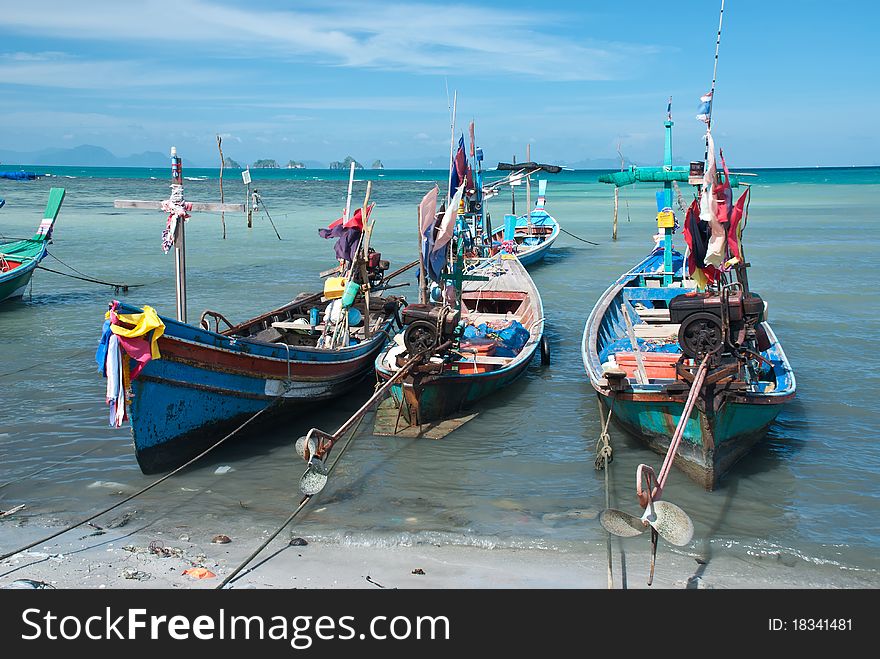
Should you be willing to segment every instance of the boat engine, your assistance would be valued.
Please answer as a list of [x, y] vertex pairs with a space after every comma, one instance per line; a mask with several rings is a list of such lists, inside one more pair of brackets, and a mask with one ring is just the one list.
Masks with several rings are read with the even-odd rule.
[[447, 340], [452, 339], [460, 321], [460, 312], [450, 307], [426, 304], [410, 304], [403, 308], [401, 316], [404, 327], [404, 344], [410, 356], [434, 348]]
[[390, 261], [381, 259], [381, 254], [371, 247], [369, 249], [366, 261], [366, 267], [370, 285], [374, 287], [380, 286], [384, 278], [385, 272], [390, 268]]
[[721, 354], [734, 352], [747, 343], [755, 344], [756, 329], [762, 318], [765, 304], [759, 295], [739, 290], [732, 292], [730, 288], [725, 288], [719, 293], [706, 292], [702, 293], [695, 292], [679, 295], [669, 302], [670, 322], [680, 324], [678, 340], [684, 355], [701, 360], [706, 354]]

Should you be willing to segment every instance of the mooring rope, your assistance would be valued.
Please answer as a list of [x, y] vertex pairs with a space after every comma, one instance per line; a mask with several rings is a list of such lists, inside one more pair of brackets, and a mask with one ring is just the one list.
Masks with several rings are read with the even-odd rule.
[[[608, 429], [612, 415], [614, 403], [616, 399], [612, 398], [607, 417], [604, 421], [596, 447], [597, 451], [595, 466], [596, 470], [604, 470], [605, 482], [605, 510], [610, 509], [610, 478], [608, 466], [613, 459], [613, 454]], [[613, 568], [612, 557], [611, 534], [606, 532], [607, 566], [607, 571], [608, 589], [613, 589]], [[602, 410], [601, 402], [599, 402], [600, 419]]]
[[589, 244], [597, 246], [599, 245], [599, 243], [593, 242], [582, 238], [566, 230], [561, 227], [559, 227], [562, 232], [576, 239]]
[[142, 286], [140, 285], [131, 285], [108, 282], [92, 278], [74, 275], [51, 269], [38, 264], [37, 268], [43, 270], [56, 274], [93, 283], [96, 283], [109, 286], [114, 288], [116, 293], [121, 292], [127, 292], [129, 288]]
[[147, 486], [109, 507], [82, 520], [68, 526], [46, 537], [10, 552], [0, 555], [1, 561], [55, 538], [119, 507], [153, 488], [184, 469], [214, 450], [249, 424], [255, 419], [271, 408], [284, 397], [281, 393], [267, 406], [250, 417], [234, 430], [202, 452], [182, 465]]
[[[316, 495], [304, 495], [298, 506], [282, 524], [223, 580], [215, 589], [222, 589], [227, 585], [250, 563], [290, 524]], [[349, 438], [337, 454], [334, 460], [327, 470], [328, 478], [348, 447], [352, 442], [359, 428], [364, 416], [361, 416], [357, 423], [350, 433]], [[252, 568], [244, 573], [246, 574], [256, 568]], [[376, 389], [380, 386], [378, 382]]]

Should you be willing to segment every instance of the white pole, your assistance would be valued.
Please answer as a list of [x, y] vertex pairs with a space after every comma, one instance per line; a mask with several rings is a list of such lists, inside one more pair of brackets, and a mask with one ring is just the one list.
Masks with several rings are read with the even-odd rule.
[[457, 98], [457, 90], [454, 93], [451, 120], [451, 133], [450, 148], [449, 173], [447, 189], [447, 209], [451, 201], [452, 194], [451, 187], [452, 173], [454, 165], [454, 160], [455, 148], [454, 143], [455, 121]]
[[353, 182], [355, 173], [355, 163], [356, 162], [352, 161], [350, 167], [350, 174], [348, 186], [347, 196], [343, 219], [344, 224], [349, 218], [350, 208], [352, 193]]
[[[528, 225], [531, 227], [531, 212], [532, 208], [530, 198], [530, 173], [526, 177], [527, 203], [527, 207], [526, 216]], [[527, 144], [526, 162], [531, 162], [530, 149], [530, 144]]]

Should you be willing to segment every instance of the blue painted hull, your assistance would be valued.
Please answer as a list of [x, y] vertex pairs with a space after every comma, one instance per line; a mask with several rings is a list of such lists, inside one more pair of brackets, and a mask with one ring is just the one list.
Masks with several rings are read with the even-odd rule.
[[[552, 227], [551, 233], [541, 237], [540, 242], [534, 245], [518, 244], [516, 255], [522, 265], [529, 266], [541, 262], [559, 235], [560, 229], [556, 220], [546, 212], [532, 211], [532, 223], [538, 226]], [[526, 228], [528, 224], [524, 216], [517, 218], [517, 229], [521, 230]], [[503, 235], [503, 228], [496, 231], [493, 236], [495, 240], [500, 241]]]
[[[662, 247], [658, 249], [610, 286], [597, 303], [587, 320], [582, 341], [582, 356], [587, 375], [607, 413], [613, 401], [613, 417], [617, 423], [659, 454], [665, 455], [683, 412], [686, 393], [669, 388], [678, 382], [674, 369], [661, 367], [642, 384], [630, 373], [623, 390], [614, 390], [605, 375], [605, 368], [616, 350], [626, 349], [621, 354], [631, 353], [631, 346], [621, 308], [625, 305], [637, 328], [651, 325], [640, 318], [636, 305], [650, 318], [650, 311], [663, 312], [672, 298], [693, 289], [693, 283], [682, 280], [683, 259], [679, 253], [673, 251], [674, 286], [666, 287], [658, 285], [664, 271]], [[765, 379], [734, 390], [722, 390], [716, 396], [714, 387], [704, 387], [686, 424], [683, 437], [675, 457], [675, 465], [707, 489], [714, 489], [724, 474], [762, 438], [781, 410], [782, 405], [794, 398], [796, 389], [794, 373], [777, 338], [768, 324], [764, 321], [761, 325], [770, 344], [760, 354], [771, 367]], [[674, 338], [668, 351], [670, 363], [675, 363], [682, 351]], [[644, 355], [661, 355], [660, 351], [651, 353], [650, 340], [641, 349]], [[677, 324], [672, 331], [677, 335]]]
[[[266, 410], [265, 416], [294, 412], [308, 414], [310, 406], [344, 394], [371, 373], [375, 358], [388, 339], [383, 332], [357, 345], [337, 350], [330, 350], [265, 343], [223, 335], [162, 317], [166, 327], [164, 335], [159, 339], [160, 359], [150, 361], [131, 384], [133, 397], [129, 412], [136, 457], [143, 473], [153, 473], [175, 467], [193, 457], [258, 412]], [[138, 313], [139, 309], [122, 305], [119, 312]]]

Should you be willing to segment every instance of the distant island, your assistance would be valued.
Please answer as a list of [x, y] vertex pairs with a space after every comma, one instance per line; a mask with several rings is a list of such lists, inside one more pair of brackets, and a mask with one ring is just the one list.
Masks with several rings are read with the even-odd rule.
[[382, 160], [376, 159], [373, 163], [371, 167], [373, 169], [384, 169], [384, 166], [381, 161]]
[[351, 156], [347, 156], [342, 162], [337, 161], [331, 162], [329, 168], [332, 169], [349, 169], [352, 163], [354, 163], [356, 169], [364, 169], [363, 165], [362, 165], [353, 158]]
[[303, 169], [307, 167], [304, 163], [295, 161], [293, 160], [289, 160], [285, 168], [292, 169]]
[[251, 167], [255, 169], [260, 168], [279, 168], [278, 163], [273, 159], [260, 159], [251, 164]]
[[226, 157], [224, 161], [224, 167], [234, 169], [242, 169], [241, 165], [230, 157]]

